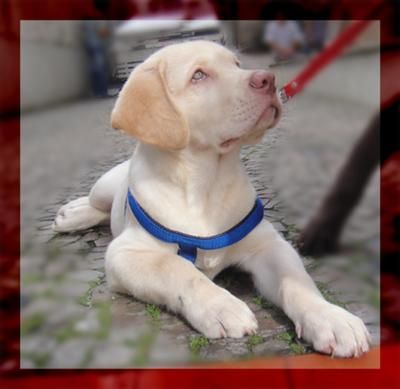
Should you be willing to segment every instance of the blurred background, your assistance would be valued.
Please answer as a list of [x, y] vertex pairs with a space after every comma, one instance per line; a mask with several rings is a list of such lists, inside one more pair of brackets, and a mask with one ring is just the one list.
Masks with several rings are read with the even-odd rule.
[[[336, 20], [293, 20], [293, 15], [275, 7], [276, 1], [264, 1], [258, 11], [265, 20], [218, 20], [218, 6], [208, 1], [176, 1], [176, 8], [161, 1], [134, 0], [125, 2], [132, 16], [129, 20], [41, 21], [22, 21], [21, 26], [21, 217], [22, 242], [21, 279], [22, 291], [21, 366], [25, 368], [168, 366], [267, 356], [308, 353], [311, 349], [295, 337], [292, 326], [281, 312], [257, 295], [246, 275], [228, 272], [218, 279], [219, 283], [247, 302], [256, 314], [260, 324], [260, 331], [255, 337], [213, 341], [203, 338], [179, 319], [157, 307], [139, 302], [131, 297], [109, 293], [105, 284], [103, 258], [105, 249], [111, 238], [108, 227], [101, 227], [77, 234], [54, 235], [50, 227], [57, 209], [68, 200], [87, 194], [96, 178], [132, 153], [135, 141], [110, 129], [109, 118], [117, 93], [132, 70], [153, 52], [166, 45], [187, 40], [206, 39], [218, 42], [237, 52], [245, 68], [269, 68], [277, 74], [278, 85], [283, 86], [351, 22]], [[265, 215], [285, 237], [296, 245], [300, 233], [314, 215], [352, 150], [379, 109], [379, 22], [373, 20], [367, 29], [345, 53], [317, 77], [301, 94], [285, 105], [283, 118], [277, 129], [270, 131], [261, 144], [243, 149], [242, 159], [265, 206]], [[346, 307], [363, 318], [372, 333], [375, 346], [379, 341], [379, 173], [374, 170], [340, 237], [340, 250], [325, 256], [304, 256], [303, 260], [325, 297]], [[89, 14], [98, 20], [111, 2], [94, 0]], [[377, 143], [371, 146], [371, 153], [377, 153]]]
[[[286, 21], [283, 13], [278, 13], [279, 21], [219, 21], [210, 7], [202, 20], [181, 20], [178, 13], [154, 15], [126, 21], [100, 21], [96, 20], [78, 21], [24, 21], [21, 25], [21, 38], [22, 48], [21, 71], [23, 91], [21, 98], [22, 111], [44, 107], [83, 97], [105, 97], [115, 95], [133, 68], [153, 52], [166, 45], [185, 40], [206, 39], [222, 43], [241, 52], [269, 55], [269, 64], [300, 61], [317, 52], [331, 41], [348, 23], [347, 21]], [[370, 27], [349, 51], [362, 53], [379, 50], [379, 22], [374, 22]]]

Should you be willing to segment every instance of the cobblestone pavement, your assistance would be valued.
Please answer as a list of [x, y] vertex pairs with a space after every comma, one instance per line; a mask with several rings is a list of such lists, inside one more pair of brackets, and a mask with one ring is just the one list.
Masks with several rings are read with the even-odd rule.
[[[22, 117], [22, 212], [21, 307], [21, 367], [26, 368], [115, 368], [150, 366], [169, 366], [266, 356], [309, 353], [311, 349], [295, 336], [292, 324], [282, 312], [257, 294], [248, 276], [233, 270], [226, 271], [217, 278], [217, 282], [248, 303], [257, 316], [259, 327], [257, 335], [236, 339], [209, 340], [201, 336], [180, 318], [156, 306], [140, 302], [129, 296], [110, 293], [105, 283], [104, 270], [104, 252], [111, 238], [109, 227], [97, 227], [80, 233], [54, 235], [49, 227], [59, 206], [69, 200], [86, 194], [95, 180], [113, 165], [129, 157], [133, 141], [108, 128], [108, 116], [113, 103], [112, 99], [97, 101], [84, 101], [45, 111], [27, 114]], [[303, 95], [289, 113], [290, 120], [283, 120], [281, 126], [268, 134], [263, 143], [243, 148], [242, 159], [265, 206], [265, 215], [288, 240], [294, 239], [302, 222], [309, 217], [369, 116], [367, 107]], [[345, 245], [342, 253], [323, 259], [303, 258], [305, 265], [327, 299], [343, 306], [362, 317], [371, 331], [375, 344], [379, 344], [379, 300], [378, 185], [376, 175], [370, 182], [366, 195], [359, 208], [352, 216], [343, 238]]]

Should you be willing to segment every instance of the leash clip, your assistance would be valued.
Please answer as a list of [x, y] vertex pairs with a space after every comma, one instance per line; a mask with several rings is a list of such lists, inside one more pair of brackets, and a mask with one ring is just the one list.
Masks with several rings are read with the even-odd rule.
[[279, 90], [278, 95], [280, 100], [283, 104], [287, 102], [289, 99], [288, 95], [286, 93], [284, 88], [283, 88]]

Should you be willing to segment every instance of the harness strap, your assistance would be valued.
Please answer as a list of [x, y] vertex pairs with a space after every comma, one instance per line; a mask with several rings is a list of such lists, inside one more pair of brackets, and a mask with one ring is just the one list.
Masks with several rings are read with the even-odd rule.
[[177, 253], [194, 264], [197, 256], [197, 249], [209, 250], [213, 250], [226, 247], [238, 242], [251, 232], [263, 219], [264, 209], [261, 200], [257, 197], [254, 205], [251, 211], [235, 226], [223, 233], [209, 237], [199, 237], [183, 233], [169, 229], [163, 226], [151, 217], [138, 203], [129, 188], [127, 198], [129, 207], [139, 223], [146, 231], [158, 239], [165, 242], [177, 244], [179, 248]]

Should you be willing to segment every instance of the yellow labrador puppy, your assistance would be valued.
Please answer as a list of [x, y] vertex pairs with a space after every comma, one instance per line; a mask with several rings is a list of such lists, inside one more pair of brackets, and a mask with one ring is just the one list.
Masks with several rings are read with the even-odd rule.
[[208, 338], [240, 337], [257, 331], [257, 320], [246, 304], [211, 281], [221, 270], [233, 264], [252, 274], [255, 284], [262, 295], [283, 309], [295, 324], [297, 335], [310, 342], [317, 351], [343, 357], [359, 356], [368, 350], [370, 338], [367, 329], [359, 318], [324, 299], [305, 270], [297, 253], [260, 214], [260, 204], [239, 159], [240, 146], [259, 141], [267, 129], [277, 124], [281, 110], [272, 73], [262, 70], [243, 70], [233, 53], [218, 44], [202, 41], [196, 41], [168, 46], [155, 53], [133, 71], [120, 93], [112, 113], [112, 126], [137, 138], [139, 142], [131, 159], [113, 168], [98, 180], [88, 196], [69, 202], [58, 211], [53, 227], [55, 231], [64, 232], [88, 228], [110, 219], [114, 239], [107, 248], [105, 264], [108, 284], [112, 290], [131, 294], [144, 301], [166, 305], [170, 310], [182, 314], [193, 326]]

